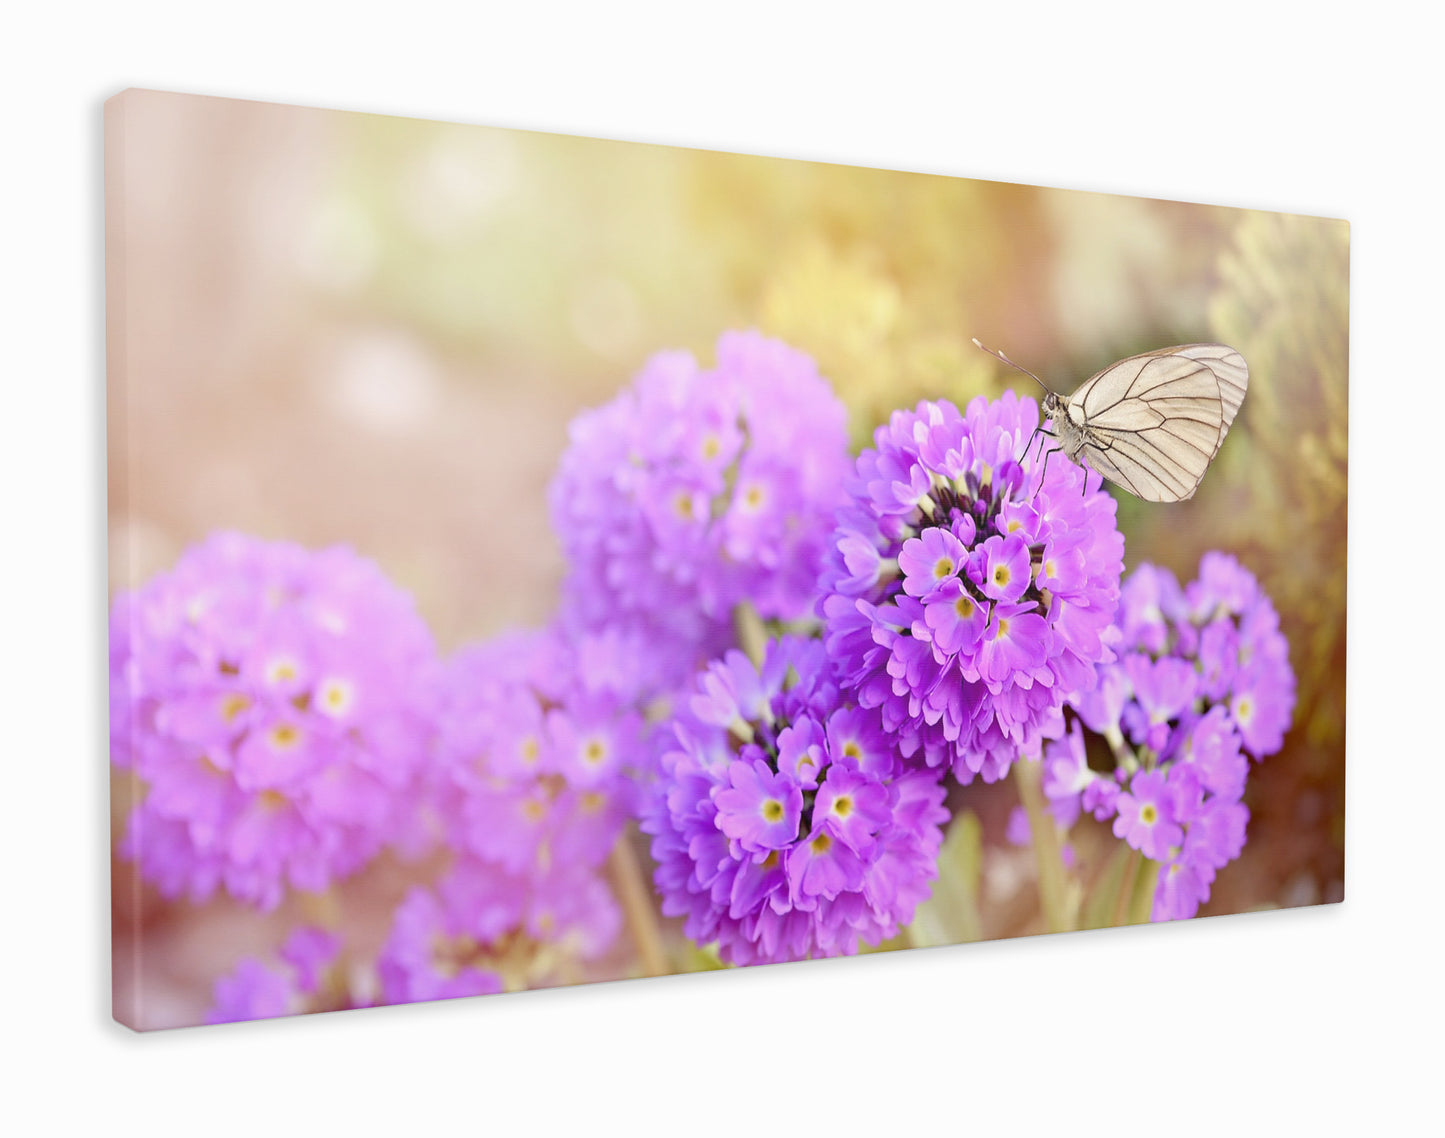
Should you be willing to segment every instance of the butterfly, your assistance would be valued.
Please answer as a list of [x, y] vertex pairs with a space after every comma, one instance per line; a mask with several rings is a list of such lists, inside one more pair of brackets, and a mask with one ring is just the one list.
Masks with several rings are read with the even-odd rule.
[[1030, 372], [974, 340], [975, 345], [1044, 386], [1043, 412], [1054, 430], [1038, 429], [1059, 442], [1044, 458], [1058, 450], [1147, 502], [1173, 502], [1191, 499], [1241, 407], [1248, 385], [1248, 366], [1239, 351], [1218, 343], [1190, 344], [1164, 348], [1123, 359], [1101, 370], [1066, 397], [1054, 392]]

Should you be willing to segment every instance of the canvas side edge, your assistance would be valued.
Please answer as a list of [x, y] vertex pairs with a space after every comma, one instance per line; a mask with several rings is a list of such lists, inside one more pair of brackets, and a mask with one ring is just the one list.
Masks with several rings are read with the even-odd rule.
[[[127, 89], [104, 102], [103, 148], [104, 280], [106, 463], [127, 461], [128, 340], [127, 335], [127, 215], [124, 201], [127, 181], [126, 110], [132, 91]], [[143, 1030], [140, 943], [127, 944], [125, 954], [116, 953], [115, 900], [123, 889], [130, 894], [133, 912], [139, 911], [141, 883], [137, 866], [130, 862], [123, 871], [115, 866], [114, 851], [123, 831], [112, 819], [109, 862], [111, 869], [109, 914], [111, 958], [111, 1014], [116, 1023], [135, 1031]], [[107, 473], [106, 500], [107, 599], [127, 576], [125, 552], [112, 549], [110, 523], [115, 504], [110, 497], [116, 488]], [[109, 764], [109, 721], [105, 733], [111, 787], [120, 779], [129, 783], [127, 801], [134, 801], [138, 788], [135, 774]], [[107, 666], [107, 711], [109, 707], [109, 670]], [[110, 630], [107, 614], [106, 637], [108, 649]]]

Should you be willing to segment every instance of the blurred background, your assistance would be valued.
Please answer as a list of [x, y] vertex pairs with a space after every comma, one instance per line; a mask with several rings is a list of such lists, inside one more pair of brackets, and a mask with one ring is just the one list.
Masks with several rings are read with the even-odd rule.
[[[1344, 222], [1067, 191], [132, 90], [111, 102], [106, 134], [110, 589], [136, 587], [219, 527], [316, 546], [349, 543], [414, 594], [443, 651], [551, 615], [563, 569], [544, 492], [576, 411], [610, 399], [656, 350], [688, 347], [708, 366], [720, 331], [755, 326], [812, 354], [848, 408], [855, 447], [897, 406], [1033, 387], [970, 345], [975, 335], [1065, 391], [1119, 357], [1171, 344], [1217, 339], [1240, 349], [1251, 366], [1250, 392], [1228, 441], [1193, 502], [1155, 508], [1118, 494], [1128, 568], [1150, 559], [1190, 581], [1205, 549], [1228, 549], [1258, 576], [1279, 610], [1300, 687], [1294, 726], [1283, 749], [1251, 773], [1249, 845], [1217, 879], [1204, 914], [1340, 900], [1343, 884], [1348, 228]], [[146, 890], [115, 890], [115, 985], [143, 987], [155, 1024], [195, 1022], [209, 1004], [211, 982], [240, 958], [273, 948], [296, 912], [262, 917], [231, 904], [167, 905]], [[983, 936], [1038, 932], [1028, 855], [1003, 843], [1011, 785], [965, 791], [982, 827]], [[388, 862], [354, 887], [383, 914], [400, 895], [410, 875]], [[113, 810], [118, 835], [128, 808], [129, 782], [116, 779]]]

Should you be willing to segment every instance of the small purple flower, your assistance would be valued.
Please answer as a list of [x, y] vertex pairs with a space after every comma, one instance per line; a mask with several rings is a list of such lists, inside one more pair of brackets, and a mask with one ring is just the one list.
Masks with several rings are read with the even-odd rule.
[[638, 677], [641, 695], [665, 694], [686, 684], [696, 669], [733, 643], [731, 612], [740, 602], [749, 601], [763, 617], [792, 621], [810, 613], [819, 568], [848, 465], [845, 410], [807, 355], [754, 332], [733, 332], [719, 338], [716, 368], [704, 371], [688, 352], [660, 353], [612, 403], [577, 416], [549, 494], [552, 516], [571, 570], [563, 587], [562, 620], [577, 631], [622, 630], [648, 643], [647, 667]]
[[877, 713], [841, 701], [821, 642], [788, 637], [769, 642], [760, 670], [735, 653], [712, 665], [698, 683], [702, 693], [678, 713], [660, 756], [657, 777], [644, 796], [642, 829], [653, 836], [656, 884], [667, 916], [686, 916], [685, 933], [701, 945], [716, 941], [723, 960], [744, 964], [846, 954], [895, 934], [929, 893], [946, 816], [939, 774], [904, 764], [893, 740], [881, 730]]
[[387, 844], [413, 851], [423, 843], [417, 799], [432, 728], [431, 682], [436, 664], [431, 638], [408, 596], [387, 581], [373, 564], [340, 547], [320, 552], [224, 532], [189, 550], [171, 571], [115, 601], [111, 618], [112, 759], [146, 783], [146, 798], [133, 810], [120, 849], [166, 897], [202, 901], [219, 889], [265, 909], [275, 908], [288, 888], [317, 892], [355, 872]]
[[714, 798], [718, 811], [718, 827], [745, 851], [762, 854], [790, 846], [797, 837], [803, 806], [803, 793], [799, 783], [787, 773], [773, 772], [761, 754], [761, 749], [752, 747], [760, 755], [751, 762], [734, 762], [728, 767], [729, 785], [719, 790]]
[[1137, 774], [1130, 782], [1128, 790], [1120, 794], [1117, 801], [1117, 814], [1113, 827], [1114, 834], [1152, 859], [1163, 861], [1169, 857], [1171, 850], [1183, 842], [1183, 830], [1175, 821], [1164, 774], [1159, 771]]
[[1050, 630], [1044, 618], [1029, 609], [1028, 605], [1007, 604], [1000, 601], [992, 606], [992, 614], [977, 653], [977, 673], [992, 693], [999, 694], [1006, 684], [1012, 684], [1015, 674], [1030, 674], [1045, 662], [1050, 644]]
[[305, 927], [295, 931], [279, 951], [279, 957], [296, 970], [299, 986], [304, 990], [314, 992], [320, 987], [325, 970], [334, 962], [341, 948], [340, 940], [333, 934], [318, 928]]
[[987, 597], [1000, 602], [1014, 602], [1024, 594], [1031, 582], [1031, 563], [1028, 543], [1020, 533], [1011, 533], [1007, 536], [993, 535], [974, 550], [971, 564], [977, 573], [976, 582]]
[[813, 819], [820, 830], [839, 840], [862, 858], [870, 858], [877, 848], [877, 835], [885, 830], [891, 820], [892, 802], [884, 784], [859, 770], [849, 770], [849, 761], [840, 755], [831, 766], [825, 783], [818, 791], [814, 804]]
[[409, 892], [395, 914], [392, 929], [378, 959], [382, 1001], [391, 1004], [489, 994], [562, 982], [556, 971], [557, 953], [591, 960], [607, 950], [620, 929], [621, 915], [604, 881], [590, 870], [573, 865], [560, 865], [545, 875], [517, 876], [464, 855], [434, 889], [416, 888]]
[[967, 562], [969, 549], [947, 529], [932, 528], [924, 531], [921, 537], [910, 539], [904, 542], [898, 556], [899, 569], [904, 573], [903, 591], [914, 597], [926, 598], [947, 582], [956, 579]]
[[1150, 918], [1156, 922], [1194, 917], [1200, 905], [1209, 898], [1215, 871], [1207, 866], [1180, 858], [1169, 862], [1161, 867]]
[[1193, 723], [1188, 731], [1182, 758], [1196, 769], [1201, 782], [1206, 790], [1224, 800], [1238, 801], [1242, 799], [1248, 774], [1248, 762], [1240, 747], [1240, 737], [1225, 708], [1217, 704]]
[[1040, 448], [1024, 452], [1039, 422], [1037, 403], [1008, 393], [996, 403], [976, 397], [962, 413], [949, 402], [922, 403], [912, 412], [896, 412], [859, 457], [832, 538], [817, 608], [846, 696], [865, 709], [878, 709], [884, 729], [896, 737], [903, 754], [926, 766], [950, 766], [959, 782], [1001, 779], [1019, 753], [1038, 755], [1042, 741], [1062, 733], [1064, 699], [1094, 687], [1096, 665], [1114, 658], [1103, 638], [1117, 604], [1123, 549], [1112, 500], [1096, 478], [1069, 462], [1042, 463]]
[[1170, 657], [1154, 660], [1143, 654], [1134, 653], [1127, 656], [1121, 663], [1135, 700], [1126, 707], [1123, 722], [1130, 737], [1136, 744], [1148, 746], [1157, 753], [1162, 752], [1169, 737], [1169, 721], [1178, 719], [1182, 712], [1192, 705], [1197, 685], [1197, 673], [1191, 662]]
[[1245, 833], [1249, 815], [1248, 809], [1240, 802], [1215, 796], [1203, 804], [1191, 821], [1183, 852], [1191, 863], [1208, 867], [1212, 870], [1221, 869], [1239, 856], [1245, 843]]
[[205, 1020], [211, 1024], [228, 1023], [363, 1006], [364, 1002], [349, 998], [339, 999], [323, 990], [341, 947], [336, 936], [316, 928], [302, 928], [295, 931], [279, 951], [275, 960], [266, 962], [252, 958], [243, 959], [233, 971], [217, 981], [214, 990], [214, 1003]]
[[989, 608], [957, 579], [953, 578], [932, 594], [924, 608], [924, 628], [913, 631], [916, 638], [929, 641], [944, 654], [977, 653], [988, 624]]
[[803, 841], [790, 851], [785, 863], [794, 906], [803, 910], [815, 909], [821, 901], [831, 901], [844, 892], [857, 893], [862, 889], [865, 880], [867, 864], [847, 845], [839, 840], [826, 828], [819, 826]]
[[1079, 724], [1075, 723], [1072, 730], [1060, 740], [1048, 743], [1045, 748], [1043, 786], [1046, 796], [1055, 801], [1078, 796], [1099, 776], [1088, 767], [1082, 731]]

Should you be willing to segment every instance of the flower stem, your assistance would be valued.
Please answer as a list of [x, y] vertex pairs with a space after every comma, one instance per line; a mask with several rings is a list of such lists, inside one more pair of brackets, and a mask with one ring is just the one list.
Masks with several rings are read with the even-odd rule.
[[672, 972], [664, 947], [650, 893], [633, 844], [633, 829], [630, 825], [614, 845], [610, 858], [611, 875], [624, 912], [630, 933], [637, 948], [646, 976], [661, 976]]
[[1131, 923], [1128, 919], [1136, 880], [1144, 857], [1138, 850], [1131, 850], [1115, 902], [1112, 923], [1115, 927]]
[[1073, 923], [1066, 897], [1066, 880], [1056, 825], [1045, 805], [1041, 787], [1042, 770], [1040, 761], [1022, 759], [1014, 763], [1013, 769], [1021, 800], [1027, 813], [1037, 861], [1040, 898], [1047, 929], [1051, 932], [1071, 931]]
[[1143, 869], [1135, 885], [1129, 913], [1129, 924], [1148, 924], [1152, 919], [1153, 904], [1161, 866], [1159, 862], [1149, 859], [1144, 862]]
[[1119, 766], [1131, 774], [1137, 771], [1141, 765], [1135, 753], [1126, 743], [1118, 727], [1114, 726], [1109, 728], [1105, 733], [1105, 738]]
[[746, 600], [734, 607], [732, 616], [735, 634], [739, 644], [755, 667], [761, 668], [768, 637], [767, 629], [756, 609]]

